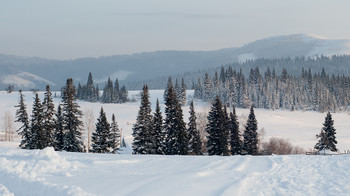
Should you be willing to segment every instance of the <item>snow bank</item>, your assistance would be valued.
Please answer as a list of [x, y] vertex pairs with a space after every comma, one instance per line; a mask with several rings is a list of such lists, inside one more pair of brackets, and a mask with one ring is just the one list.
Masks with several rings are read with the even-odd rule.
[[24, 195], [122, 195], [150, 195], [154, 196], [161, 195], [221, 195], [225, 196], [238, 195], [346, 195], [350, 192], [350, 155], [326, 156], [309, 156], [305, 155], [283, 156], [231, 156], [227, 157], [211, 156], [168, 156], [146, 155], [127, 155], [55, 152], [51, 148], [40, 151], [32, 151], [16, 149], [0, 149], [0, 190], [7, 194]]

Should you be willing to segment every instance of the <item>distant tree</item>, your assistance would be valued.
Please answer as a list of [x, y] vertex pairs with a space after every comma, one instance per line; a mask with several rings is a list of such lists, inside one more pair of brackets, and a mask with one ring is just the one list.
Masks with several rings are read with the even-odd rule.
[[207, 143], [207, 147], [209, 155], [227, 155], [228, 148], [227, 127], [225, 114], [223, 110], [222, 103], [219, 97], [217, 96], [212, 105], [211, 110], [208, 115], [208, 122], [206, 130], [208, 134], [207, 139], [208, 139]]
[[195, 113], [193, 101], [191, 101], [190, 106], [190, 110], [189, 112], [190, 114], [188, 126], [189, 144], [189, 153], [196, 155], [201, 155], [202, 153], [202, 144], [199, 131], [197, 128], [196, 119], [196, 115]]
[[91, 151], [95, 153], [107, 153], [111, 150], [109, 150], [110, 144], [110, 140], [111, 134], [110, 129], [110, 125], [107, 120], [105, 112], [104, 112], [102, 107], [101, 106], [100, 114], [99, 118], [97, 120], [95, 132], [92, 133], [92, 149]]
[[172, 78], [170, 77], [169, 76], [168, 80], [166, 88], [165, 88], [163, 96], [164, 100], [166, 100], [168, 96], [168, 90], [171, 85], [173, 89]]
[[6, 87], [6, 91], [9, 93], [12, 93], [14, 90], [14, 85], [9, 84], [7, 88]]
[[55, 135], [54, 137], [55, 132], [55, 128], [56, 124], [55, 119], [54, 117], [56, 112], [55, 111], [54, 107], [55, 107], [53, 102], [51, 90], [49, 85], [46, 86], [46, 91], [44, 95], [43, 106], [43, 123], [44, 133], [46, 138], [46, 142], [45, 147], [49, 146], [53, 147], [55, 144]]
[[119, 83], [118, 78], [116, 78], [114, 88], [114, 93], [113, 91], [114, 95], [114, 99], [116, 103], [119, 103], [120, 101], [120, 94]]
[[177, 99], [176, 93], [174, 87], [170, 84], [167, 90], [165, 102], [165, 123], [164, 128], [167, 135], [165, 145], [166, 143], [166, 154], [171, 155], [188, 155], [188, 136], [185, 124], [183, 120], [183, 115], [181, 105]]
[[62, 105], [63, 106], [62, 111], [64, 118], [64, 124], [63, 122], [65, 132], [64, 143], [64, 149], [62, 150], [65, 150], [69, 152], [83, 152], [83, 144], [81, 136], [81, 131], [82, 123], [81, 119], [82, 113], [79, 108], [81, 107], [76, 103], [75, 96], [75, 86], [73, 85], [73, 81], [70, 77], [70, 79], [67, 79], [66, 85], [63, 90]]
[[124, 103], [127, 102], [128, 98], [128, 93], [125, 86], [122, 86], [119, 92], [119, 101], [120, 103]]
[[13, 141], [14, 137], [13, 138], [14, 130], [14, 123], [13, 125], [14, 120], [11, 113], [12, 112], [6, 111], [3, 118], [3, 128], [5, 133], [5, 137], [4, 140], [7, 141], [11, 141], [9, 142]]
[[62, 113], [61, 105], [59, 104], [57, 109], [55, 125], [55, 150], [60, 151], [62, 151], [64, 148], [64, 138], [65, 134], [64, 127], [64, 117]]
[[153, 133], [154, 150], [155, 154], [164, 154], [165, 146], [164, 141], [165, 143], [165, 133], [163, 127], [163, 119], [158, 99], [157, 98], [155, 113], [154, 111], [153, 118], [153, 129], [152, 133]]
[[24, 96], [22, 93], [22, 91], [19, 91], [20, 95], [20, 97], [19, 104], [14, 107], [18, 108], [16, 111], [16, 121], [14, 122], [18, 122], [22, 124], [20, 128], [17, 131], [17, 132], [22, 138], [21, 142], [19, 146], [24, 149], [28, 149], [30, 140], [31, 140], [32, 134], [30, 127], [28, 115], [26, 110], [26, 106], [24, 102]]
[[184, 78], [182, 78], [180, 90], [181, 89], [180, 91], [181, 95], [181, 103], [182, 105], [186, 105], [186, 85], [184, 81]]
[[253, 155], [257, 155], [258, 153], [258, 136], [257, 131], [258, 127], [257, 126], [257, 121], [254, 112], [253, 106], [251, 106], [250, 110], [250, 114], [249, 114], [243, 137], [244, 137], [243, 149], [247, 152], [247, 154]]
[[132, 134], [134, 138], [132, 146], [134, 155], [135, 154], [152, 154], [154, 148], [152, 139], [152, 132], [153, 130], [152, 123], [151, 104], [149, 100], [149, 94], [148, 87], [149, 86], [145, 85], [141, 94], [141, 103], [136, 122], [133, 126], [133, 132]]
[[235, 109], [233, 106], [233, 110], [230, 114], [229, 128], [230, 134], [230, 141], [231, 151], [231, 155], [237, 155], [241, 154], [242, 140], [241, 142], [239, 128], [239, 124], [236, 113]]
[[119, 129], [118, 126], [117, 122], [115, 118], [115, 117], [114, 113], [112, 116], [112, 120], [111, 124], [109, 140], [109, 151], [113, 153], [117, 151], [119, 147], [121, 140], [121, 134]]
[[324, 150], [329, 150], [335, 152], [339, 150], [336, 147], [337, 142], [336, 140], [335, 133], [336, 135], [336, 130], [334, 127], [334, 120], [333, 120], [331, 115], [330, 112], [328, 112], [326, 118], [325, 116], [325, 121], [323, 124], [323, 128], [321, 129], [321, 133], [318, 135], [316, 136], [320, 139], [319, 140], [315, 146], [315, 149], [320, 150], [320, 151], [326, 149]]
[[88, 78], [86, 88], [86, 100], [92, 102], [96, 102], [98, 99], [98, 97], [96, 97], [95, 89], [93, 80], [91, 72], [90, 72], [88, 76]]

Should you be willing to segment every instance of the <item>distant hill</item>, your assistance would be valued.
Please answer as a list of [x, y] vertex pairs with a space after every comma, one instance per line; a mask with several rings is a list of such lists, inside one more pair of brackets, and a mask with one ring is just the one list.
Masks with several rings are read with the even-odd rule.
[[238, 48], [230, 48], [212, 51], [162, 51], [132, 54], [133, 55], [118, 55], [95, 58], [84, 58], [72, 60], [53, 60], [36, 57], [22, 57], [0, 54], [0, 88], [3, 89], [10, 84], [14, 84], [17, 88], [25, 89], [38, 88], [43, 89], [45, 84], [50, 84], [53, 89], [58, 89], [64, 85], [66, 78], [71, 77], [77, 82], [85, 83], [89, 72], [93, 73], [94, 80], [102, 86], [109, 76], [113, 79], [117, 78], [124, 84], [140, 81], [145, 81], [165, 76], [194, 71], [201, 69], [207, 69], [226, 64], [260, 58], [275, 58], [305, 56], [306, 57], [319, 56], [323, 55], [328, 56], [336, 54], [350, 54], [350, 40], [331, 40], [312, 35], [304, 34], [294, 34], [296, 35], [277, 36], [256, 41]]

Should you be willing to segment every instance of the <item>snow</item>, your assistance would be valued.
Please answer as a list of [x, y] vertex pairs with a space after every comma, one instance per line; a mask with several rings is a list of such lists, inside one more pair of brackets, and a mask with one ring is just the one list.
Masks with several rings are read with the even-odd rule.
[[283, 156], [234, 156], [228, 157], [210, 156], [179, 156], [131, 155], [95, 154], [78, 153], [56, 152], [51, 148], [41, 150], [0, 149], [0, 193], [13, 193], [17, 195], [156, 195], [284, 195], [346, 195], [350, 190], [350, 159], [350, 155], [324, 156], [309, 156], [305, 155]]
[[[109, 120], [114, 112], [117, 122], [123, 133], [128, 146], [121, 154], [98, 154], [55, 152], [51, 147], [43, 150], [22, 150], [17, 148], [20, 138], [16, 137], [14, 142], [8, 142], [0, 141], [0, 195], [157, 195], [308, 195], [347, 195], [350, 191], [350, 155], [314, 156], [302, 155], [268, 156], [232, 156], [228, 157], [208, 156], [181, 156], [131, 155], [132, 125], [135, 121], [139, 107], [139, 101], [122, 104], [111, 104], [91, 103], [78, 101], [82, 111], [89, 109], [93, 111], [96, 119], [102, 105]], [[315, 136], [319, 133], [326, 114], [309, 111], [296, 111], [255, 109], [259, 129], [264, 129], [263, 142], [272, 137], [278, 137], [287, 139], [294, 145], [302, 147], [306, 150], [311, 150], [317, 141]], [[337, 147], [341, 152], [350, 149], [349, 113], [344, 112], [332, 114], [337, 132]], [[0, 94], [0, 120], [5, 112], [9, 110], [14, 116], [19, 96], [17, 92], [9, 94], [3, 91]], [[158, 97], [164, 114], [163, 90], [150, 90], [150, 99], [153, 111]], [[210, 104], [195, 100], [195, 109], [197, 113], [207, 113], [210, 108]], [[241, 109], [236, 110], [242, 128], [249, 113], [249, 109]], [[33, 97], [33, 92], [24, 92], [29, 114], [31, 113]], [[184, 119], [188, 122], [189, 112], [189, 107], [184, 105]], [[130, 91], [129, 97], [137, 97], [139, 91]], [[187, 91], [188, 102], [193, 95], [193, 91]], [[56, 108], [60, 99], [54, 98]], [[0, 130], [0, 139], [4, 135]], [[39, 92], [41, 99], [44, 92]], [[15, 123], [17, 129], [20, 125]]]

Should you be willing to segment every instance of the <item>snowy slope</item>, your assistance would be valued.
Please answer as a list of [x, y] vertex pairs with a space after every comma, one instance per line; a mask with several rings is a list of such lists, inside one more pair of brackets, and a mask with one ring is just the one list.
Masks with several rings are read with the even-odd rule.
[[38, 196], [52, 195], [102, 195], [135, 196], [150, 195], [154, 196], [173, 195], [220, 195], [225, 196], [240, 195], [244, 196], [255, 195], [347, 195], [350, 190], [350, 155], [324, 156], [309, 156], [305, 155], [285, 156], [237, 156], [225, 157], [193, 156], [117, 155], [56, 152], [51, 148], [42, 150], [36, 150], [0, 149], [0, 194], [11, 193], [15, 195], [33, 195]]

